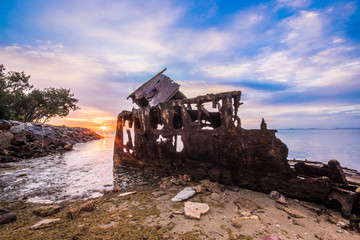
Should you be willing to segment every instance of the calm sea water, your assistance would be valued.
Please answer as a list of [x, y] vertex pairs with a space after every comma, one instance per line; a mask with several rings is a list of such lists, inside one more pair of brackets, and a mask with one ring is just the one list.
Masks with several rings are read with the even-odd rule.
[[289, 148], [289, 155], [288, 159], [296, 158], [301, 160], [306, 159], [314, 161], [327, 162], [331, 159], [335, 159], [339, 161], [342, 166], [360, 170], [360, 129], [308, 129], [304, 130], [278, 130], [277, 137], [281, 139]]
[[[0, 201], [12, 201], [22, 199], [31, 202], [39, 202], [48, 203], [53, 202], [97, 197], [102, 195], [101, 191], [111, 189], [113, 185], [113, 168], [112, 159], [114, 140], [114, 133], [109, 133], [107, 138], [87, 143], [77, 144], [73, 151], [62, 154], [58, 154], [50, 156], [28, 160], [21, 162], [11, 164], [19, 167], [14, 170], [4, 171], [0, 171]], [[304, 159], [326, 162], [331, 159], [336, 159], [344, 166], [360, 170], [360, 129], [353, 130], [279, 130], [277, 135], [289, 148], [289, 158]], [[137, 174], [123, 172], [122, 174], [131, 181], [142, 181]]]

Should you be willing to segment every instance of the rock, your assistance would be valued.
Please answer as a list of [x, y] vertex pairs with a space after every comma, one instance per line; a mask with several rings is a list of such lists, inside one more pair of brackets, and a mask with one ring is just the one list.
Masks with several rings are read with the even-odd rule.
[[186, 182], [191, 182], [191, 176], [189, 174], [185, 174], [181, 176], [181, 179]]
[[16, 221], [17, 218], [15, 214], [12, 213], [8, 210], [4, 209], [0, 209], [0, 225], [6, 224], [9, 223]]
[[153, 197], [157, 198], [161, 196], [166, 195], [166, 192], [161, 190], [157, 190], [153, 192], [152, 193]]
[[262, 209], [263, 208], [256, 203], [255, 202], [248, 199], [242, 198], [239, 197], [238, 199], [234, 201], [234, 203], [238, 208], [238, 210], [246, 210], [250, 212], [254, 212], [260, 209]]
[[38, 216], [42, 217], [46, 217], [51, 216], [59, 212], [61, 208], [59, 205], [51, 205], [49, 206], [41, 206], [33, 210], [33, 213]]
[[72, 150], [73, 146], [69, 144], [66, 144], [64, 147], [65, 150]]
[[278, 204], [276, 204], [276, 208], [277, 208], [285, 212], [290, 216], [296, 218], [305, 218], [305, 216], [301, 213], [294, 209], [292, 209], [288, 207]]
[[53, 219], [44, 219], [40, 221], [34, 225], [29, 228], [32, 230], [36, 230], [46, 228], [51, 226], [55, 223], [61, 220], [60, 218], [57, 218]]
[[241, 216], [235, 217], [231, 219], [231, 222], [234, 222], [232, 223], [246, 220], [260, 220], [260, 219], [257, 215], [248, 213], [249, 214], [241, 214]]
[[73, 219], [80, 215], [81, 213], [85, 212], [89, 212], [95, 210], [96, 207], [95, 206], [94, 201], [91, 200], [87, 202], [76, 208], [71, 209], [67, 214], [67, 217], [71, 219]]
[[181, 183], [181, 182], [180, 178], [172, 178], [170, 179], [171, 183], [172, 183], [176, 185], [180, 185]]
[[293, 220], [293, 224], [296, 225], [303, 227], [304, 227], [306, 226], [302, 223], [294, 219]]
[[24, 129], [25, 131], [25, 125], [26, 124], [22, 123], [16, 126], [12, 126], [9, 130], [11, 133], [16, 134], [22, 132]]
[[131, 191], [133, 192], [127, 192], [119, 194], [118, 197], [122, 197], [132, 195], [138, 193], [135, 191]]
[[232, 224], [231, 225], [236, 228], [242, 228], [242, 224], [241, 224], [238, 222], [232, 222]]
[[0, 120], [0, 130], [5, 131], [9, 130], [12, 126], [9, 122], [4, 120]]
[[181, 191], [173, 198], [170, 200], [173, 202], [180, 202], [184, 200], [186, 200], [190, 198], [196, 194], [195, 190], [190, 187], [187, 187], [185, 188]]
[[11, 142], [11, 144], [17, 146], [26, 145], [27, 141], [26, 137], [24, 133], [18, 133], [14, 134], [14, 136]]
[[160, 189], [164, 190], [170, 188], [172, 185], [172, 183], [170, 179], [165, 177], [166, 178], [162, 178], [160, 183], [159, 184]]
[[118, 179], [123, 182], [129, 181], [128, 180], [126, 177], [122, 176]]
[[184, 212], [186, 217], [200, 220], [200, 218], [202, 214], [206, 214], [210, 209], [208, 205], [204, 203], [188, 202], [190, 201], [186, 202], [185, 203]]
[[221, 187], [221, 190], [222, 192], [227, 190], [229, 191], [238, 192], [240, 188], [236, 186], [225, 185]]
[[213, 192], [220, 193], [221, 191], [219, 184], [216, 182], [212, 182], [209, 180], [200, 180], [201, 184], [203, 184], [208, 191]]
[[270, 194], [270, 197], [276, 201], [277, 202], [281, 204], [282, 204], [286, 205], [287, 203], [286, 199], [285, 199], [284, 195], [283, 195], [276, 191], [272, 191]]
[[119, 192], [123, 189], [119, 186], [114, 186], [112, 190], [114, 192]]
[[170, 221], [167, 225], [168, 230], [170, 231], [177, 225], [175, 223], [171, 221], [171, 223]]
[[199, 185], [193, 186], [192, 187], [196, 192], [197, 193], [205, 192], [206, 191], [206, 187], [202, 184], [197, 184]]
[[280, 240], [280, 238], [276, 236], [265, 236], [261, 239], [264, 240]]
[[0, 148], [4, 149], [9, 147], [13, 138], [13, 134], [10, 132], [4, 132], [0, 133]]
[[221, 195], [215, 192], [213, 193], [211, 193], [210, 197], [212, 200], [219, 201], [221, 197]]
[[326, 233], [318, 233], [314, 235], [317, 239], [322, 240], [334, 240], [334, 238], [330, 235]]

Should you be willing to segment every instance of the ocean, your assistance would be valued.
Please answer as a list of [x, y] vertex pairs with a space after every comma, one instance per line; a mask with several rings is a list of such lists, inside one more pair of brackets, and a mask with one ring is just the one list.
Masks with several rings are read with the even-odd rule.
[[[113, 183], [113, 169], [112, 158], [114, 142], [114, 133], [106, 133], [106, 138], [99, 140], [75, 145], [74, 150], [63, 154], [57, 154], [49, 156], [27, 160], [17, 163], [11, 163], [11, 165], [19, 167], [13, 170], [0, 171], [0, 201], [9, 201], [22, 200], [30, 202], [38, 202], [45, 203], [60, 202], [66, 200], [72, 200], [97, 197], [102, 195], [104, 191], [112, 189]], [[342, 166], [360, 170], [360, 129], [333, 129], [329, 130], [307, 129], [289, 129], [285, 130], [280, 130], [275, 134], [288, 146], [289, 152], [288, 159], [306, 159], [316, 161], [327, 162], [331, 159], [336, 159], [340, 162]], [[122, 173], [129, 179], [138, 177], [136, 173]]]

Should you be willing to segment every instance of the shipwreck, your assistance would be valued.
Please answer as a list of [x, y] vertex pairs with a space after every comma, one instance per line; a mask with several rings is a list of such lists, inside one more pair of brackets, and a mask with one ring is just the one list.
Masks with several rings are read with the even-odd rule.
[[195, 179], [210, 179], [225, 184], [234, 185], [265, 192], [276, 190], [290, 197], [325, 203], [333, 200], [342, 208], [342, 212], [345, 217], [349, 217], [352, 212], [358, 212], [360, 205], [359, 193], [355, 190], [359, 187], [359, 179], [348, 179], [340, 165], [336, 160], [332, 160], [327, 164], [293, 160], [289, 165], [287, 146], [275, 136], [276, 130], [268, 129], [263, 118], [259, 129], [245, 129], [241, 127], [241, 120], [238, 116], [238, 110], [241, 105], [241, 91], [235, 91], [204, 95], [193, 98], [188, 98], [179, 90], [180, 86], [164, 74], [164, 69], [142, 85], [128, 96], [139, 107], [130, 111], [123, 111], [118, 115], [114, 151], [114, 167], [127, 166], [136, 167], [153, 170], [166, 174], [190, 174]]

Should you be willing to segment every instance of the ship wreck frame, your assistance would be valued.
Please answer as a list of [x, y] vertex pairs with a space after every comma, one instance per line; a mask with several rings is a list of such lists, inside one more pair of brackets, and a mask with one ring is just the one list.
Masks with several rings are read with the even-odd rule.
[[288, 152], [288, 147], [274, 134], [278, 131], [268, 129], [263, 118], [259, 129], [245, 129], [241, 127], [241, 121], [237, 114], [241, 104], [241, 91], [235, 91], [204, 95], [193, 98], [187, 98], [179, 89], [180, 85], [176, 83], [164, 74], [165, 68], [128, 96], [140, 107], [131, 111], [123, 111], [118, 115], [114, 149], [114, 167], [127, 166], [136, 167], [153, 170], [166, 174], [190, 174], [195, 179], [209, 179], [226, 184], [236, 185], [255, 190], [268, 192], [276, 190], [288, 196], [312, 201], [323, 202], [334, 200], [341, 205], [343, 215], [348, 218], [352, 212], [359, 212], [359, 193], [355, 191], [358, 187], [358, 182], [348, 181], [340, 165], [336, 160], [332, 160], [327, 164], [316, 164], [302, 161], [294, 162], [291, 166], [287, 160]]

